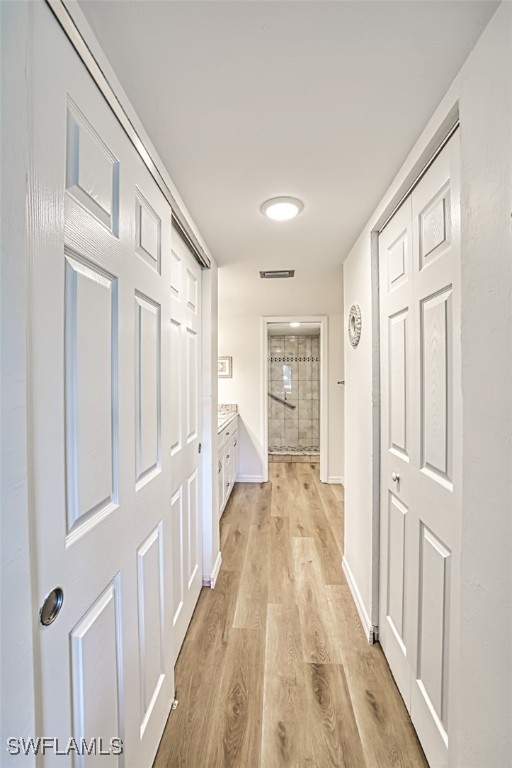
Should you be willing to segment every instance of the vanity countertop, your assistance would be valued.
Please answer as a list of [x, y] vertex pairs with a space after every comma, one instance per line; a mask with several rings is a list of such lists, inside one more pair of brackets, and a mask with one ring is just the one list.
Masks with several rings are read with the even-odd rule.
[[229, 405], [219, 405], [218, 410], [218, 435], [238, 414], [238, 408], [236, 404], [231, 404]]

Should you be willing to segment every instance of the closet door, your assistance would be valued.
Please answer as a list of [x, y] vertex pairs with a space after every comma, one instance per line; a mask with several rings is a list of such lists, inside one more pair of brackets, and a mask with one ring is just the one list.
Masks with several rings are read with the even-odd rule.
[[461, 394], [460, 389], [460, 311], [459, 300], [460, 262], [458, 163], [459, 139], [455, 134], [379, 238], [382, 412], [381, 433], [381, 558], [380, 641], [432, 768], [448, 764], [449, 730], [455, 687], [450, 686], [454, 643], [453, 604], [458, 600], [458, 559], [460, 528]]
[[381, 235], [379, 241], [380, 272], [381, 378], [381, 401], [382, 411], [381, 434], [381, 554], [382, 563], [380, 592], [381, 602], [379, 638], [404, 701], [409, 709], [412, 668], [411, 659], [414, 649], [414, 616], [410, 609], [414, 601], [412, 582], [408, 573], [407, 553], [414, 547], [414, 528], [410, 523], [410, 512], [413, 502], [409, 495], [414, 488], [410, 478], [414, 461], [418, 461], [417, 448], [414, 439], [412, 412], [414, 341], [413, 333], [412, 240], [412, 200], [408, 198]]
[[171, 504], [173, 548], [173, 602], [172, 606], [173, 636], [173, 663], [177, 658], [202, 586], [201, 562], [202, 558], [202, 544], [199, 509], [200, 489], [200, 416], [199, 397], [201, 377], [200, 363], [201, 335], [201, 270], [184, 241], [176, 234], [173, 238], [171, 259], [170, 310], [171, 356], [171, 418], [170, 449], [172, 480], [172, 499]]
[[[199, 373], [198, 327], [190, 321], [186, 328], [196, 340], [172, 360], [171, 301], [174, 278], [171, 256], [174, 248], [171, 209], [45, 3], [33, 3], [32, 140], [33, 194], [30, 202], [32, 243], [31, 320], [32, 466], [35, 531], [34, 570], [39, 605], [49, 595], [39, 624], [41, 733], [58, 738], [61, 752], [71, 738], [97, 744], [90, 755], [58, 755], [47, 749], [43, 766], [150, 768], [174, 698], [174, 650], [173, 616], [176, 537], [173, 501], [178, 482], [172, 476], [172, 419], [179, 392], [174, 371], [186, 368], [196, 372], [184, 406], [195, 435], [198, 431]], [[185, 502], [195, 509], [192, 560], [199, 564], [198, 470], [193, 478], [189, 473]], [[200, 296], [200, 269], [191, 262], [188, 299]]]

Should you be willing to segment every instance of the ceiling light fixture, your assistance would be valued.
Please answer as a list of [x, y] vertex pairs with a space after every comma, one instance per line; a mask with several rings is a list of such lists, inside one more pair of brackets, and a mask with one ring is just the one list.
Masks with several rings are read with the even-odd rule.
[[284, 221], [292, 219], [300, 213], [304, 206], [302, 201], [297, 198], [291, 197], [276, 197], [268, 200], [261, 205], [261, 212], [269, 218], [278, 221]]
[[299, 322], [290, 322], [290, 327], [295, 328], [300, 327], [301, 323]]

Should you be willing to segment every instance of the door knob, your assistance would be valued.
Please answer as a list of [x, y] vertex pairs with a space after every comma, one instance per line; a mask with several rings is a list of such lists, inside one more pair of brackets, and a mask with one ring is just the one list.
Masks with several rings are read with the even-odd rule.
[[40, 609], [40, 623], [44, 626], [49, 626], [54, 622], [61, 610], [64, 598], [63, 590], [59, 587], [56, 587], [47, 595]]
[[400, 481], [400, 477], [398, 473], [394, 472], [393, 471], [391, 477], [393, 482], [397, 483]]

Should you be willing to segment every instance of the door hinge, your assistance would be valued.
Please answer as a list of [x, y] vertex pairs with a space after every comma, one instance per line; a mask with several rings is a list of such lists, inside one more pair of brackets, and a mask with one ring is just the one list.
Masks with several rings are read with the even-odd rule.
[[202, 447], [202, 446], [201, 442], [199, 442], [198, 447], [198, 452], [200, 455]]

